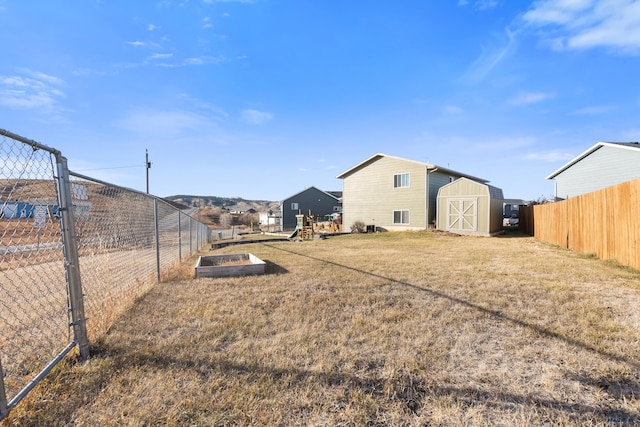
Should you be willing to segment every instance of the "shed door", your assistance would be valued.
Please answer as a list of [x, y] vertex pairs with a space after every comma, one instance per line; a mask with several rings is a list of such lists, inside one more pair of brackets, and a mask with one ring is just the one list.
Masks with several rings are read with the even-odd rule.
[[477, 206], [477, 198], [449, 198], [447, 201], [447, 219], [446, 230], [465, 231], [478, 231], [477, 222], [478, 217]]

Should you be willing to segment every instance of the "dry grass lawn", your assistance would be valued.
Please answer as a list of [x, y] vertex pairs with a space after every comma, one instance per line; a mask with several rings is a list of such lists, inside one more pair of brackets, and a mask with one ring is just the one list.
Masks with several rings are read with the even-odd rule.
[[608, 262], [566, 251], [520, 236], [493, 238], [463, 237], [430, 232], [407, 232], [340, 236], [308, 242], [268, 242], [229, 247], [200, 255], [251, 252], [268, 263], [266, 276], [191, 279], [195, 258], [186, 263], [185, 273], [154, 287], [93, 346], [90, 362], [76, 365], [67, 359], [9, 415], [6, 425], [171, 425], [242, 426], [307, 425], [358, 426], [635, 425], [640, 424], [640, 273]]

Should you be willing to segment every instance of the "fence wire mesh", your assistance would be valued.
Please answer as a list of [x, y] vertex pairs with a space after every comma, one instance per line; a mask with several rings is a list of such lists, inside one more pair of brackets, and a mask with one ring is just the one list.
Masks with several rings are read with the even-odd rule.
[[[70, 327], [68, 279], [65, 269], [65, 253], [58, 188], [60, 181], [56, 175], [54, 151], [37, 149], [4, 133], [0, 134], [0, 227], [0, 365], [3, 375], [0, 379], [0, 420], [6, 415], [7, 402], [22, 393], [39, 373], [73, 343], [74, 337]], [[211, 240], [211, 229], [162, 199], [71, 172], [68, 192], [72, 197], [74, 225], [89, 343], [103, 334], [120, 314], [159, 280], [162, 272], [171, 268]]]
[[70, 335], [61, 225], [57, 215], [57, 187], [54, 179], [55, 161], [52, 153], [25, 144], [2, 135], [0, 147], [0, 220], [1, 224], [0, 267], [0, 343], [5, 389], [8, 397], [14, 395], [73, 339]]

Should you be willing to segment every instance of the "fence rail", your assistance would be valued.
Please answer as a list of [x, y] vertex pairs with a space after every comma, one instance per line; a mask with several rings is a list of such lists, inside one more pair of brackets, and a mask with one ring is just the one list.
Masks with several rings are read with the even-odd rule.
[[0, 331], [0, 420], [68, 353], [76, 347], [82, 359], [88, 357], [89, 343], [104, 333], [113, 322], [133, 301], [161, 279], [161, 274], [212, 240], [212, 234], [209, 228], [168, 203], [154, 196], [121, 187], [69, 171], [66, 162], [60, 151], [0, 129]]
[[593, 254], [602, 259], [610, 259], [635, 269], [640, 269], [640, 179], [638, 179], [555, 203], [533, 206], [533, 234], [537, 239], [579, 252]]

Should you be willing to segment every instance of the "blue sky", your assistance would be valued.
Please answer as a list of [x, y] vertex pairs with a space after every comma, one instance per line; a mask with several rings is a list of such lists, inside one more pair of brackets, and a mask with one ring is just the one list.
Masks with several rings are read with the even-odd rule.
[[150, 150], [150, 192], [162, 197], [179, 194], [222, 196], [278, 201], [314, 185], [326, 191], [343, 189], [337, 175], [378, 152], [436, 164], [486, 179], [511, 198], [534, 199], [553, 196], [553, 183], [544, 177], [599, 141], [640, 141], [640, 0], [545, 0], [541, 1], [459, 0], [347, 1], [339, 0], [172, 0], [156, 1], [94, 0], [42, 1], [0, 0], [0, 127], [58, 149], [69, 159], [70, 170], [145, 192], [145, 149]]

